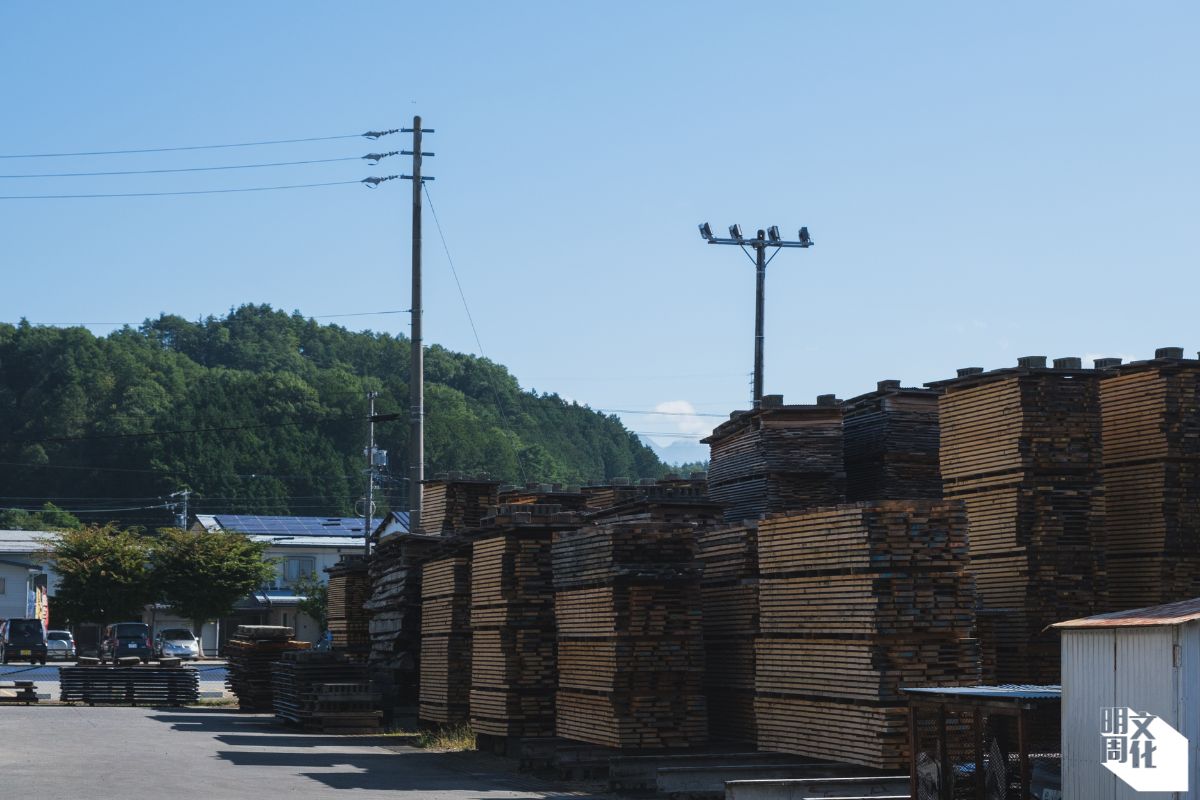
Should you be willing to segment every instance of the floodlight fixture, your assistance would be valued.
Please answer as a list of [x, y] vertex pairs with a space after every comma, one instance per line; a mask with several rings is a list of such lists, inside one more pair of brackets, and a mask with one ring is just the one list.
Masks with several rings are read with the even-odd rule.
[[802, 247], [808, 247], [813, 244], [807, 227], [801, 227], [798, 235], [799, 241]]
[[776, 224], [768, 228], [767, 233], [771, 242], [776, 243], [780, 241], [781, 239], [779, 228]]
[[734, 224], [729, 227], [730, 237], [740, 242], [744, 240], [743, 233], [740, 224]]
[[709, 223], [706, 222], [699, 225], [699, 230], [703, 238], [707, 240], [713, 240], [713, 234]]

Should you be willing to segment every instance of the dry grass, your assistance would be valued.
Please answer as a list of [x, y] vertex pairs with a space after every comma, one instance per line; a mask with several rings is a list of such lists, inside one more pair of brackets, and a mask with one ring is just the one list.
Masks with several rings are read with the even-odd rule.
[[418, 735], [416, 745], [422, 748], [441, 751], [472, 751], [476, 749], [476, 743], [475, 734], [466, 723], [430, 730], [421, 731]]

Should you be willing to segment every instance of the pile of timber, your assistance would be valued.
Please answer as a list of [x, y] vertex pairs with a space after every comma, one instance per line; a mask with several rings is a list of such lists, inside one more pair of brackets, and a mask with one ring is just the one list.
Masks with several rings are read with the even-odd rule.
[[686, 477], [672, 474], [656, 480], [649, 479], [633, 483], [626, 478], [613, 479], [611, 483], [582, 486], [581, 491], [585, 498], [585, 511], [590, 512], [603, 511], [632, 502], [654, 498], [660, 499], [666, 496], [677, 498], [686, 496], [700, 498], [707, 498], [707, 472], [695, 472]]
[[294, 651], [285, 654], [272, 666], [273, 710], [278, 721], [325, 733], [363, 733], [378, 730], [381, 722], [380, 694], [373, 689], [368, 679], [366, 665], [337, 652]]
[[710, 740], [757, 744], [754, 702], [755, 674], [755, 641], [759, 632], [759, 605], [757, 523], [748, 521], [742, 524], [708, 528], [697, 532], [697, 556], [703, 568], [700, 586], [705, 654], [704, 687], [707, 699]]
[[605, 522], [555, 534], [553, 547], [554, 605], [558, 636], [557, 736], [612, 748], [652, 749], [703, 745], [707, 739], [706, 705], [703, 690], [703, 642], [694, 526], [689, 524], [645, 522]]
[[429, 561], [422, 568], [421, 593], [422, 604], [421, 625], [419, 703], [419, 719], [429, 724], [446, 725], [464, 722], [468, 720], [471, 678], [470, 589], [470, 557], [466, 555], [452, 555]]
[[847, 496], [849, 502], [895, 499], [941, 499], [942, 483], [939, 468], [938, 390], [922, 388], [902, 388], [898, 379], [878, 382], [876, 391], [845, 401], [844, 438]]
[[26, 705], [39, 702], [35, 683], [31, 681], [0, 682], [0, 704], [22, 704]]
[[370, 649], [369, 616], [363, 605], [370, 599], [371, 588], [367, 559], [360, 555], [343, 555], [337, 564], [325, 570], [329, 574], [327, 589], [327, 625], [331, 635], [333, 648], [353, 658], [365, 661]]
[[423, 533], [436, 535], [464, 529], [477, 527], [497, 502], [499, 482], [485, 479], [470, 479], [454, 474], [444, 474], [423, 483], [421, 527]]
[[694, 523], [705, 526], [717, 525], [723, 522], [723, 506], [708, 498], [704, 482], [691, 482], [682, 484], [658, 484], [642, 486], [639, 494], [614, 505], [586, 512], [585, 516], [589, 521], [630, 522]]
[[553, 532], [578, 526], [577, 517], [553, 505], [551, 513], [531, 513], [542, 505], [498, 506], [495, 515], [486, 520], [483, 535], [472, 543], [470, 607], [471, 652], [470, 724], [474, 733], [502, 737], [554, 737], [557, 663], [552, 566]]
[[60, 702], [83, 702], [90, 705], [101, 704], [183, 706], [197, 703], [199, 699], [199, 673], [191, 667], [138, 665], [120, 666], [89, 665], [85, 666], [64, 666], [59, 669]]
[[1183, 358], [1182, 348], [1159, 348], [1154, 359], [1122, 366], [1111, 364], [1100, 384], [1104, 479], [1106, 498], [1106, 548], [1110, 595], [1108, 611], [1157, 605], [1200, 596], [1200, 360]]
[[226, 684], [230, 691], [237, 696], [240, 710], [251, 712], [272, 711], [273, 697], [271, 679], [271, 664], [281, 659], [285, 653], [311, 648], [310, 643], [293, 640], [294, 630], [288, 627], [243, 625], [238, 627], [234, 636], [224, 645], [228, 663]]
[[973, 369], [961, 370], [957, 379], [929, 384], [944, 391], [939, 404], [941, 432], [940, 456], [945, 498], [959, 498], [966, 504], [971, 539], [971, 569], [976, 578], [985, 661], [997, 671], [984, 677], [1003, 683], [1056, 684], [1059, 679], [1060, 647], [1057, 632], [1044, 630], [1056, 621], [1087, 616], [1103, 609], [1106, 590], [1103, 546], [1105, 495], [1101, 478], [1099, 371], [1079, 368], [1079, 358], [1059, 359], [1048, 369], [1044, 357], [1027, 357], [1017, 367], [986, 372]]
[[845, 501], [845, 471], [843, 447], [843, 408], [833, 396], [819, 396], [817, 405], [783, 405], [781, 396], [767, 396], [758, 410], [733, 412], [730, 420], [720, 425], [703, 442], [710, 445], [710, 465], [707, 482], [709, 498], [725, 506], [725, 520], [732, 522], [756, 518], [764, 514], [840, 503]]
[[498, 505], [559, 505], [563, 510], [578, 511], [586, 508], [587, 498], [579, 488], [565, 487], [561, 484], [529, 483], [523, 486], [509, 485], [500, 487], [496, 501]]
[[368, 661], [372, 680], [381, 692], [385, 711], [390, 716], [396, 708], [416, 704], [418, 695], [421, 624], [421, 567], [438, 545], [440, 538], [409, 533], [395, 533], [381, 539], [372, 552], [369, 570], [371, 594], [364, 607], [369, 616], [370, 652]]
[[767, 517], [758, 526], [760, 632], [755, 653], [756, 722], [759, 749], [853, 763], [877, 769], [903, 769], [906, 765], [907, 705], [899, 687], [917, 685], [975, 685], [980, 679], [979, 642], [972, 637], [974, 594], [969, 572], [966, 515], [960, 501], [912, 500], [852, 505]]

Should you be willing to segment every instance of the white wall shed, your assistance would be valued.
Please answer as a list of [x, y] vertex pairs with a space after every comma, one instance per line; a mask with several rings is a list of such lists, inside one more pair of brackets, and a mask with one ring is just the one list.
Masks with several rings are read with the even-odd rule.
[[[1056, 624], [1062, 635], [1062, 783], [1064, 800], [1200, 800], [1200, 598], [1163, 605], [1101, 615]], [[1139, 792], [1111, 772], [1103, 763], [1106, 755], [1105, 716], [1111, 708], [1127, 708], [1161, 718], [1188, 739], [1188, 792]], [[1160, 760], [1152, 769], [1168, 768]]]

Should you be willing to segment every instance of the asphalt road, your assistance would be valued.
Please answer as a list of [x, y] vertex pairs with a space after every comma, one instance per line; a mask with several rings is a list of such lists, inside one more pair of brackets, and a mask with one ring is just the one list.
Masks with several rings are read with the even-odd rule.
[[[45, 665], [31, 665], [23, 663], [0, 665], [0, 681], [31, 680], [35, 682], [40, 699], [57, 701], [59, 697], [59, 668], [64, 662], [52, 663]], [[226, 665], [223, 661], [210, 660], [191, 663], [186, 666], [199, 670], [201, 698], [213, 699], [230, 696], [225, 687]]]
[[401, 740], [379, 737], [352, 737], [305, 734], [271, 724], [270, 717], [210, 708], [160, 709], [121, 707], [47, 706], [0, 706], [0, 767], [4, 797], [73, 800], [84, 797], [160, 800], [165, 797], [200, 797], [224, 800], [328, 799], [409, 797], [430, 800], [575, 800], [599, 796], [573, 792], [516, 772], [513, 761], [479, 753], [433, 753], [394, 743]]

